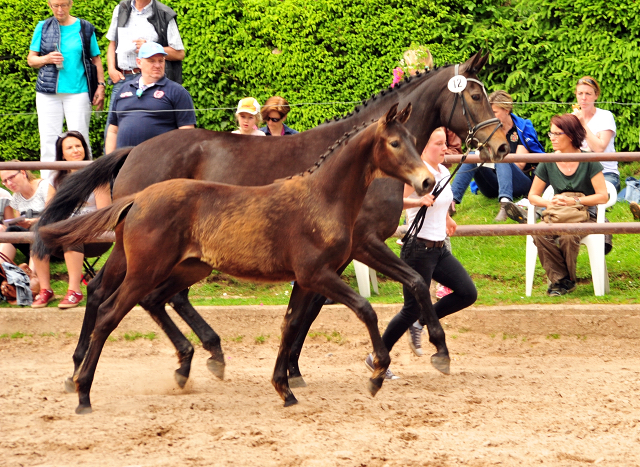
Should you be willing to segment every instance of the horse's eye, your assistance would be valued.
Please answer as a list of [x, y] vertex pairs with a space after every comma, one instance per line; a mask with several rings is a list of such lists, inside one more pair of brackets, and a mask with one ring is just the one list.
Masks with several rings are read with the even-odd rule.
[[390, 145], [395, 148], [399, 147], [399, 145], [400, 145], [398, 141], [392, 141], [391, 140]]
[[479, 101], [481, 99], [481, 95], [479, 94], [474, 94], [471, 96], [474, 101]]

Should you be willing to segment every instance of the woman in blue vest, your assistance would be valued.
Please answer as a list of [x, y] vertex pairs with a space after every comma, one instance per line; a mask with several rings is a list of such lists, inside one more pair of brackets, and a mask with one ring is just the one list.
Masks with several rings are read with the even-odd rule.
[[[36, 85], [36, 103], [41, 151], [41, 161], [55, 161], [55, 143], [63, 128], [63, 122], [66, 118], [67, 129], [78, 131], [89, 141], [89, 125], [92, 103], [100, 111], [103, 106], [105, 88], [103, 67], [93, 25], [87, 21], [71, 16], [72, 0], [50, 0], [49, 5], [53, 13], [52, 17], [38, 23], [34, 32], [27, 61], [30, 66], [39, 70]], [[49, 171], [40, 171], [44, 179], [49, 175]]]

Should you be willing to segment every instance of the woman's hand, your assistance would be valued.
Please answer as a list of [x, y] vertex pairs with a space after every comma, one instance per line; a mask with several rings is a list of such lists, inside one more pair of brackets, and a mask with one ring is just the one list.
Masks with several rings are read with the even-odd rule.
[[28, 229], [36, 223], [37, 223], [38, 219], [36, 218], [28, 218], [18, 223], [17, 225], [24, 228]]
[[573, 110], [573, 115], [575, 115], [583, 126], [587, 125], [586, 124], [584, 119], [584, 115], [582, 110], [578, 109], [574, 109], [576, 110]]
[[448, 213], [447, 212], [446, 223], [446, 232], [448, 236], [453, 236], [457, 228], [457, 223], [452, 219]]
[[556, 206], [571, 206], [576, 204], [575, 200], [576, 199], [572, 197], [568, 197], [561, 194], [556, 194], [552, 199], [550, 204]]
[[59, 52], [53, 51], [55, 52], [51, 52], [43, 57], [46, 61], [44, 62], [47, 64], [51, 64], [60, 65], [62, 64], [64, 60], [63, 55]]
[[91, 105], [95, 106], [96, 110], [99, 111], [103, 110], [104, 105], [105, 93], [105, 87], [100, 85], [98, 85]]
[[431, 194], [427, 194], [422, 197], [421, 197], [419, 201], [421, 206], [425, 206], [429, 207], [433, 205], [435, 201], [435, 197]]

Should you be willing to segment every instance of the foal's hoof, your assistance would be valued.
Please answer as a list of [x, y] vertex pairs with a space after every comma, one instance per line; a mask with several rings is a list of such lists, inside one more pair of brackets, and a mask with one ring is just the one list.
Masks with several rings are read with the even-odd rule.
[[298, 388], [307, 387], [307, 385], [302, 376], [295, 376], [297, 377], [292, 377], [288, 378], [289, 387], [292, 388]]
[[210, 357], [207, 361], [207, 366], [208, 370], [214, 374], [219, 380], [224, 380], [224, 376], [225, 366], [224, 362], [220, 362]]
[[178, 385], [181, 389], [185, 386], [189, 378], [182, 375], [176, 370], [174, 374], [175, 379]]
[[284, 406], [284, 407], [288, 407], [297, 404], [298, 402], [294, 395], [290, 393], [285, 399]]
[[88, 406], [79, 405], [75, 410], [76, 414], [83, 415], [92, 413], [92, 409], [90, 405]]
[[440, 356], [435, 354], [431, 356], [431, 363], [433, 367], [442, 373], [448, 375], [450, 374], [450, 356]]
[[64, 381], [64, 388], [65, 392], [70, 393], [75, 393], [76, 391], [76, 384], [72, 377], [68, 378]]
[[376, 397], [375, 396], [381, 388], [382, 386], [383, 378], [378, 378], [376, 379], [369, 379], [369, 381], [367, 385], [367, 388], [372, 397]]

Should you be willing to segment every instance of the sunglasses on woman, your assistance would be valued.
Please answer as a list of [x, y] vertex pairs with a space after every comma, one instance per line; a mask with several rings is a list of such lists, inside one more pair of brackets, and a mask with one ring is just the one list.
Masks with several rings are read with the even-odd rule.
[[283, 117], [278, 118], [268, 117], [267, 117], [266, 121], [272, 121], [270, 122], [276, 123], [282, 120]]

